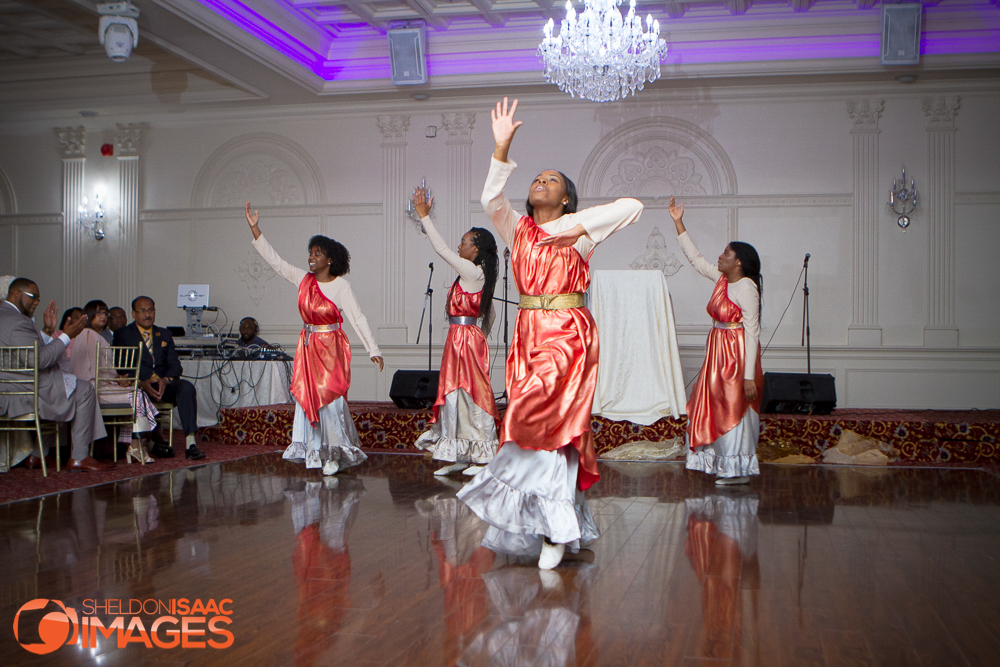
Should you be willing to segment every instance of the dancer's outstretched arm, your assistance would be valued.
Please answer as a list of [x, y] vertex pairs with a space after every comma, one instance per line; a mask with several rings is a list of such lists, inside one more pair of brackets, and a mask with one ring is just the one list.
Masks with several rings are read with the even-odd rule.
[[449, 247], [435, 227], [429, 214], [434, 198], [427, 199], [425, 188], [416, 187], [412, 199], [414, 207], [421, 218], [421, 222], [435, 252], [459, 274], [461, 287], [467, 292], [473, 293], [481, 290], [485, 282], [482, 268], [471, 261], [463, 258]]
[[249, 200], [246, 204], [246, 218], [254, 237], [253, 245], [260, 255], [277, 273], [297, 287], [308, 271], [294, 266], [283, 260], [270, 245], [259, 229], [259, 215], [257, 211], [252, 209]]

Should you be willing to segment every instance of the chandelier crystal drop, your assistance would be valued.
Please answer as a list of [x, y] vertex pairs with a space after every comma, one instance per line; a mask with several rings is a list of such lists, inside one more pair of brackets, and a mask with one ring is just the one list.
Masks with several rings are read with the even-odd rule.
[[568, 0], [566, 4], [567, 16], [561, 22], [558, 36], [553, 36], [554, 21], [550, 18], [544, 29], [544, 37], [538, 48], [538, 54], [543, 64], [546, 80], [573, 96], [599, 102], [614, 101], [643, 89], [644, 83], [655, 81], [660, 75], [660, 63], [667, 53], [666, 41], [659, 38], [659, 23], [647, 14], [645, 31], [641, 19], [635, 16], [635, 0], [630, 0], [629, 10], [624, 19], [617, 7], [622, 0], [584, 0], [585, 8], [582, 14], [577, 14]]

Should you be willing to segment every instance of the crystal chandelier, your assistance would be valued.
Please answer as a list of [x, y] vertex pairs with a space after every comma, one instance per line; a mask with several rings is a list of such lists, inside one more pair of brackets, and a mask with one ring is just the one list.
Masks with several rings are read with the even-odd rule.
[[553, 36], [554, 21], [550, 18], [544, 29], [544, 38], [538, 48], [546, 79], [573, 96], [600, 102], [614, 101], [643, 89], [645, 81], [654, 82], [660, 75], [660, 62], [667, 52], [666, 41], [659, 38], [659, 24], [648, 14], [644, 31], [641, 20], [635, 16], [635, 0], [630, 0], [628, 15], [624, 19], [617, 8], [622, 0], [584, 0], [586, 10], [578, 16], [568, 0], [566, 4], [567, 16], [561, 22], [558, 36]]

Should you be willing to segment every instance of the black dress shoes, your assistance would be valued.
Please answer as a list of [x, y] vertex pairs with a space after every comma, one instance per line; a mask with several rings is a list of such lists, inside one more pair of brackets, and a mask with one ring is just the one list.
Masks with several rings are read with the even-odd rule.
[[149, 450], [152, 455], [159, 458], [172, 458], [175, 456], [175, 452], [173, 448], [167, 444], [158, 442], [152, 445]]
[[187, 459], [196, 460], [202, 459], [206, 457], [205, 453], [198, 449], [196, 445], [193, 444], [187, 447], [185, 455]]

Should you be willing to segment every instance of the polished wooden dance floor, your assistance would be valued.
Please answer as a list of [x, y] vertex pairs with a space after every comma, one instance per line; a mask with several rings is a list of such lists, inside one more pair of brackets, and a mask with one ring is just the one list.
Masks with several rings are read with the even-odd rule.
[[[762, 666], [917, 665], [1000, 665], [1000, 479], [984, 471], [961, 469], [878, 469], [767, 466], [748, 488], [719, 488], [677, 464], [601, 464], [602, 481], [587, 495], [603, 536], [587, 551], [549, 574], [478, 547], [484, 528], [453, 496], [462, 479], [438, 480], [430, 472], [437, 466], [420, 457], [379, 453], [351, 472], [328, 479], [269, 454], [0, 505], [0, 652], [4, 664], [135, 666], [148, 664], [319, 665], [758, 665]], [[93, 631], [94, 645], [64, 645], [70, 630], [57, 603], [85, 617], [97, 616], [105, 627], [123, 616], [122, 649], [117, 630]], [[187, 647], [159, 648], [177, 640], [183, 610], [167, 608], [181, 599], [203, 606], [189, 611]], [[128, 616], [130, 600], [146, 609]], [[155, 642], [145, 633], [159, 619]], [[23, 645], [52, 652], [36, 656]], [[20, 608], [17, 637], [11, 629]]]

